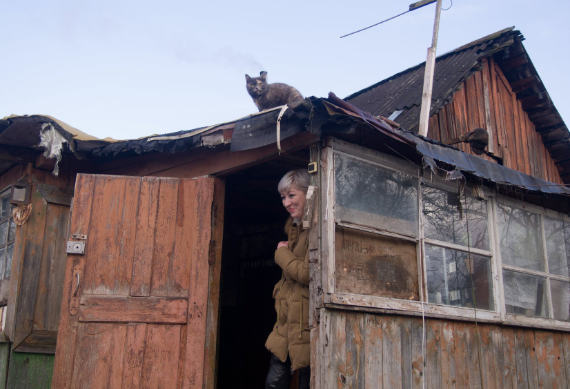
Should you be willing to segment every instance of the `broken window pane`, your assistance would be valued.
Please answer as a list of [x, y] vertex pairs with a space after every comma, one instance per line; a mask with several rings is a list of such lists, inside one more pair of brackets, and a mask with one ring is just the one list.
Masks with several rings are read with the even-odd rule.
[[544, 217], [544, 227], [546, 242], [547, 254], [549, 269], [550, 273], [566, 276], [569, 276], [569, 267], [570, 263], [567, 257], [568, 249], [567, 244], [570, 244], [570, 241], [565, 236], [564, 221]]
[[548, 313], [547, 306], [547, 300], [545, 286], [545, 279], [542, 277], [507, 270], [503, 270], [504, 293], [506, 309], [507, 313], [520, 314], [533, 317], [547, 317]]
[[361, 225], [365, 225], [413, 236], [417, 236], [418, 225], [417, 190], [418, 179], [411, 175], [385, 168], [343, 155], [335, 154], [335, 189], [336, 201], [335, 205], [336, 219]]
[[551, 292], [554, 318], [558, 320], [570, 321], [570, 283], [551, 279], [550, 281], [551, 287]]
[[487, 223], [487, 205], [486, 201], [463, 196], [459, 198], [458, 194], [430, 187], [425, 185], [422, 189], [422, 195], [424, 222], [424, 233], [426, 238], [434, 239], [470, 247], [488, 250], [489, 246]]
[[527, 269], [538, 270], [544, 270], [544, 264], [542, 252], [542, 241], [539, 215], [520, 209], [498, 203], [498, 210], [497, 214], [499, 231], [500, 248], [503, 264], [515, 266]]
[[5, 266], [4, 277], [5, 279], [9, 279], [11, 275], [11, 270], [13, 255], [14, 244], [12, 244], [7, 247], [5, 257]]
[[428, 301], [434, 303], [493, 310], [493, 301], [491, 280], [490, 259], [484, 256], [476, 255], [452, 249], [429, 245], [425, 245], [425, 254], [427, 270], [428, 288]]

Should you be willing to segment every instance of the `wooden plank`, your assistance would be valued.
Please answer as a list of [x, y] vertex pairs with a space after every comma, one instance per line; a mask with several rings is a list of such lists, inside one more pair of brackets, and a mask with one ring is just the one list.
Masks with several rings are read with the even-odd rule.
[[442, 323], [442, 328], [440, 341], [441, 355], [441, 381], [444, 388], [451, 388], [456, 386], [455, 349], [455, 342], [454, 337], [456, 324], [449, 322]]
[[329, 339], [331, 349], [329, 357], [330, 359], [330, 367], [326, 373], [326, 388], [345, 388], [346, 387], [346, 317], [344, 312], [336, 311], [331, 311], [331, 318], [330, 327], [331, 336]]
[[150, 295], [155, 296], [162, 296], [169, 295], [169, 275], [171, 269], [175, 245], [176, 224], [177, 220], [178, 180], [172, 179], [160, 179], [159, 182], [160, 187], [158, 197], [158, 206], [156, 223], [155, 228], [162, 233], [155, 236], [154, 251], [151, 272], [151, 286]]
[[35, 189], [32, 193], [32, 212], [27, 222], [27, 226], [21, 259], [21, 268], [19, 276], [18, 294], [16, 298], [15, 310], [13, 318], [14, 331], [12, 340], [13, 344], [13, 348], [17, 348], [33, 330], [33, 323], [35, 304], [38, 291], [38, 285], [40, 277], [40, 268], [42, 259], [47, 212], [47, 205], [39, 193]]
[[79, 321], [86, 322], [130, 322], [135, 323], [139, 322], [156, 323], [185, 323], [188, 310], [188, 301], [184, 298], [158, 297], [134, 297], [83, 295], [81, 298], [81, 303], [79, 313]]
[[402, 371], [400, 362], [402, 357], [400, 326], [393, 320], [388, 318], [382, 322], [382, 326], [384, 335], [383, 340], [383, 346], [382, 350], [383, 354], [382, 360], [383, 364], [382, 370], [383, 374], [382, 379], [384, 388], [402, 388]]
[[563, 366], [566, 366], [564, 373], [566, 381], [566, 382], [570, 382], [570, 336], [566, 335], [562, 335], [562, 342], [561, 344], [564, 350], [564, 362]]
[[68, 229], [69, 213], [69, 207], [47, 203], [47, 208], [46, 225], [42, 253], [42, 259], [39, 271], [38, 290], [33, 319], [35, 330], [50, 330], [57, 331], [59, 320], [65, 270], [65, 262], [66, 258], [65, 247], [66, 237]]
[[131, 324], [127, 325], [127, 332], [125, 341], [124, 358], [122, 380], [122, 389], [139, 389], [142, 385], [142, 371], [143, 367], [147, 332], [147, 324], [142, 324]]
[[335, 235], [336, 281], [336, 289], [340, 292], [345, 292], [389, 297], [410, 300], [419, 300], [419, 293], [416, 244], [412, 242], [384, 237], [373, 234], [337, 227]]
[[107, 295], [114, 293], [115, 280], [115, 260], [118, 256], [118, 247], [116, 241], [121, 223], [121, 216], [125, 201], [125, 179], [117, 180], [110, 176], [97, 176], [93, 196], [93, 209], [97, 211], [93, 213], [85, 253], [85, 273], [82, 281], [84, 293]]
[[373, 314], [366, 314], [364, 320], [364, 331], [365, 335], [364, 352], [365, 356], [364, 369], [364, 377], [365, 381], [363, 385], [365, 389], [383, 389], [383, 384], [382, 380], [383, 374], [383, 359], [382, 361], [383, 353], [383, 334], [381, 317]]
[[563, 360], [563, 351], [561, 348], [562, 334], [537, 330], [535, 333], [535, 345], [537, 361], [538, 381], [540, 388], [565, 388], [569, 382], [565, 380], [565, 368], [560, 361]]
[[399, 317], [396, 321], [400, 328], [400, 338], [401, 362], [401, 388], [411, 388], [413, 380], [413, 347], [412, 322], [416, 320], [405, 317]]
[[[74, 281], [76, 272], [82, 273], [82, 269], [84, 260], [84, 256], [76, 256], [67, 258], [64, 288], [63, 291], [58, 336], [61, 341], [57, 343], [56, 352], [58, 357], [54, 364], [54, 373], [52, 383], [52, 387], [65, 389], [70, 387], [74, 364], [74, 359], [76, 347], [77, 331], [77, 324], [72, 318], [77, 313], [73, 308], [73, 303], [72, 298], [79, 290], [79, 286], [74, 290], [76, 285]], [[76, 209], [81, 209], [81, 212], [72, 213], [71, 228], [71, 233], [82, 234], [87, 234], [92, 208], [92, 202], [95, 177], [79, 174], [76, 181], [74, 205]]]
[[426, 387], [431, 388], [442, 388], [441, 363], [441, 353], [440, 344], [442, 336], [442, 322], [437, 320], [426, 321], [426, 365], [425, 369], [426, 379]]
[[364, 351], [364, 315], [361, 313], [351, 313], [346, 315], [347, 319], [346, 324], [346, 386], [350, 388], [359, 387], [363, 387], [365, 383], [364, 373], [365, 369]]
[[159, 186], [155, 185], [156, 179], [149, 177], [143, 177], [141, 181], [139, 203], [136, 222], [137, 228], [135, 241], [134, 256], [130, 294], [132, 296], [149, 296], [150, 292], [151, 276], [151, 271], [154, 251], [155, 233], [155, 229], [158, 205], [158, 196]]
[[[170, 325], [149, 325], [147, 329], [146, 347], [144, 355], [144, 362], [142, 370], [141, 388], [177, 388], [179, 370], [178, 369], [180, 357], [181, 333], [181, 327]], [[191, 386], [182, 386], [186, 388]]]
[[124, 295], [128, 295], [131, 288], [131, 281], [133, 274], [133, 267], [135, 251], [135, 246], [137, 243], [136, 238], [139, 226], [136, 222], [139, 205], [139, 201], [141, 180], [137, 178], [135, 179], [130, 179], [125, 182], [125, 199], [122, 207], [120, 221], [117, 232], [116, 243], [118, 247], [118, 258], [122, 259], [115, 262], [115, 271], [114, 269], [115, 279], [113, 289], [115, 294]]
[[461, 323], [456, 323], [453, 327], [454, 334], [453, 339], [453, 345], [455, 365], [455, 387], [460, 388], [469, 388], [469, 370], [474, 368], [469, 362], [468, 349], [469, 351], [469, 345], [468, 338], [469, 340], [468, 326], [464, 325]]
[[6, 388], [49, 388], [53, 370], [54, 356], [45, 354], [11, 352], [8, 372], [8, 379], [6, 384]]
[[108, 323], [106, 324], [96, 323], [86, 323], [78, 326], [78, 341], [75, 358], [75, 362], [80, 368], [73, 369], [73, 375], [71, 385], [72, 388], [93, 389], [97, 389], [121, 387], [123, 359], [119, 351], [124, 349], [124, 341], [126, 334], [126, 326]]
[[208, 290], [208, 279], [205, 275], [209, 273], [209, 262], [208, 264], [210, 242], [211, 238], [212, 207], [214, 188], [214, 179], [202, 179], [188, 182], [189, 193], [193, 193], [195, 201], [188, 201], [185, 213], [194, 227], [193, 232], [189, 237], [194, 248], [189, 254], [190, 268], [190, 283], [188, 313], [188, 318], [185, 362], [187, 367], [184, 372], [183, 386], [190, 388], [202, 388], [204, 371], [204, 353], [197, 352], [197, 350], [204, 350], [206, 334], [206, 321]]
[[8, 367], [10, 352], [10, 343], [0, 343], [0, 389], [5, 389], [8, 376]]
[[503, 328], [500, 334], [502, 345], [502, 349], [501, 351], [503, 363], [502, 368], [499, 372], [502, 379], [500, 388], [509, 389], [513, 389], [517, 388], [516, 376], [517, 374], [516, 368], [515, 341], [515, 333], [513, 329], [509, 328]]
[[[212, 211], [212, 232], [210, 241], [208, 262], [211, 264], [208, 277], [208, 300], [206, 329], [207, 329], [204, 363], [205, 363], [204, 382], [204, 388], [215, 388], [217, 367], [217, 345], [219, 320], [220, 282], [222, 263], [222, 251], [223, 239], [225, 186], [223, 181], [215, 178]], [[171, 293], [175, 295], [176, 291], [171, 289]], [[178, 284], [184, 285], [181, 279]], [[178, 269], [179, 267], [175, 265], [173, 269]], [[185, 183], [179, 187], [183, 188]], [[177, 279], [173, 275], [172, 279]], [[180, 199], [178, 204], [181, 204]]]

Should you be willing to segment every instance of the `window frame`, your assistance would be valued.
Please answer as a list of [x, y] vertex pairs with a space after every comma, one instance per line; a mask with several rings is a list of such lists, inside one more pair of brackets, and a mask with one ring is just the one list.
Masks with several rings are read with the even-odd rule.
[[[322, 168], [321, 181], [321, 197], [323, 205], [321, 209], [322, 269], [323, 302], [326, 307], [421, 316], [467, 321], [498, 323], [519, 326], [560, 330], [570, 332], [570, 322], [553, 319], [550, 285], [550, 278], [566, 280], [570, 278], [551, 274], [547, 284], [549, 318], [531, 317], [506, 313], [503, 278], [502, 273], [504, 268], [501, 259], [497, 220], [498, 202], [512, 206], [535, 210], [539, 215], [546, 215], [570, 223], [570, 216], [504, 196], [487, 187], [478, 187], [478, 192], [487, 204], [487, 228], [489, 240], [489, 250], [484, 250], [466, 247], [452, 243], [425, 238], [422, 196], [423, 185], [457, 193], [457, 185], [448, 183], [412, 162], [331, 137], [321, 151]], [[337, 221], [335, 217], [335, 152], [364, 162], [417, 177], [417, 188], [418, 234], [416, 238], [390, 231], [362, 225]], [[336, 290], [335, 279], [335, 233], [337, 226], [403, 240], [414, 241], [416, 245], [418, 271], [419, 301], [343, 292]], [[489, 257], [490, 280], [492, 293], [493, 310], [438, 304], [428, 302], [425, 243]], [[541, 217], [542, 234], [544, 238], [544, 224]]]
[[[12, 268], [12, 264], [14, 252], [14, 248], [16, 241], [16, 233], [14, 232], [13, 240], [10, 242], [10, 228], [11, 224], [15, 225], [12, 214], [13, 205], [10, 202], [11, 195], [12, 191], [12, 186], [8, 186], [0, 190], [0, 202], [3, 198], [8, 197], [8, 201], [10, 205], [8, 211], [8, 215], [4, 218], [0, 213], [0, 224], [7, 223], [6, 237], [5, 241], [0, 243], [0, 249], [4, 248], [6, 254], [9, 246], [13, 247], [12, 248], [12, 256], [10, 259], [10, 268]], [[5, 281], [9, 281], [12, 271], [10, 271], [10, 276], [6, 277], [6, 271], [8, 260], [6, 259], [4, 263], [0, 265], [2, 271], [0, 275], [0, 282]], [[4, 259], [5, 258], [0, 258], [0, 264]]]

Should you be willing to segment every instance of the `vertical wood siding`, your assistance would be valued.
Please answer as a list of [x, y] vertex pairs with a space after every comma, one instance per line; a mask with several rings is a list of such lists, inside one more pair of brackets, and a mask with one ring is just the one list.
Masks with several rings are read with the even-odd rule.
[[[476, 72], [464, 82], [461, 88], [455, 93], [452, 101], [446, 105], [436, 114], [431, 117], [429, 124], [428, 137], [446, 143], [461, 136], [478, 127], [489, 129], [490, 137], [488, 150], [493, 150], [494, 154], [502, 158], [505, 166], [545, 180], [557, 183], [562, 183], [561, 176], [540, 135], [522, 107], [522, 103], [518, 100], [509, 83], [496, 63], [491, 59], [485, 59], [480, 70]], [[464, 152], [471, 153], [470, 147], [466, 143], [454, 145]], [[490, 157], [483, 157], [492, 161]]]
[[85, 255], [69, 255], [68, 258], [52, 388], [191, 388], [214, 387], [213, 370], [205, 364], [215, 360], [217, 308], [219, 277], [219, 261], [223, 213], [223, 185], [217, 180], [206, 178], [188, 180], [148, 177], [144, 178], [79, 175], [72, 217], [71, 232], [88, 235]]
[[[342, 311], [325, 310], [324, 317], [330, 324], [328, 343], [324, 345], [325, 377], [324, 388], [372, 388], [376, 389], [421, 388], [425, 378], [425, 388], [484, 388], [488, 389], [553, 388], [567, 388], [570, 381], [570, 334], [550, 331], [505, 327], [494, 325], [430, 319], [425, 321], [425, 342], [422, 346], [423, 328], [421, 318]], [[426, 358], [424, 367], [423, 354]]]

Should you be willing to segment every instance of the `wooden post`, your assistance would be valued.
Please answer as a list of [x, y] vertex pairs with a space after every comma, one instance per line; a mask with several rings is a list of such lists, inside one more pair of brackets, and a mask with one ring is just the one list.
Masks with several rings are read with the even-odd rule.
[[420, 116], [419, 129], [418, 133], [423, 136], [427, 136], [432, 93], [434, 69], [435, 65], [436, 50], [438, 35], [439, 24], [441, 9], [441, 0], [437, 0], [434, 25], [432, 40], [432, 46], [428, 50], [424, 78], [421, 109]]

